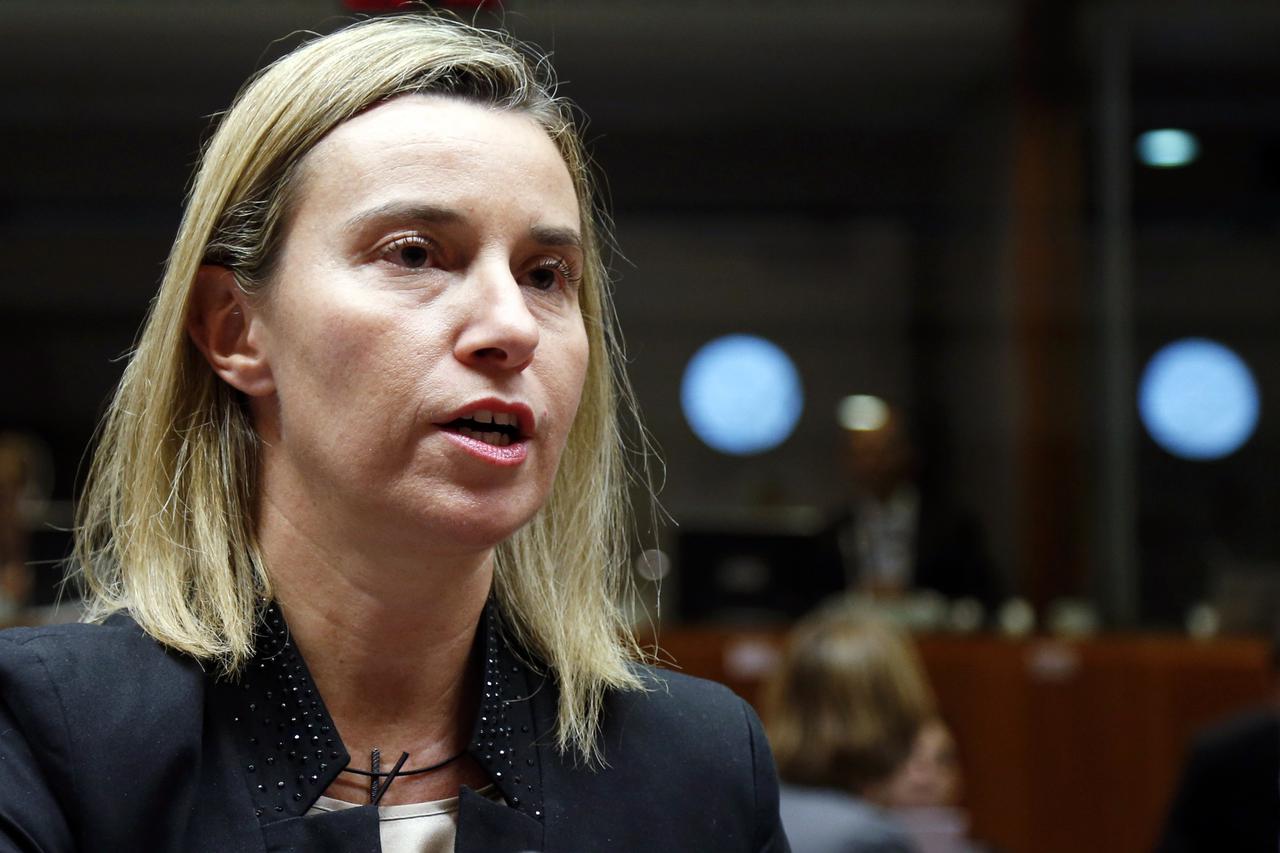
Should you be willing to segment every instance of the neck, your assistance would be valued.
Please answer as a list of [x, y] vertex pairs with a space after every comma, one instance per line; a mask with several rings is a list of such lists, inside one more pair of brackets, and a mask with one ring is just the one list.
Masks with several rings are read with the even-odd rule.
[[411, 753], [410, 766], [429, 765], [465, 748], [474, 717], [479, 674], [471, 659], [476, 632], [492, 580], [492, 550], [474, 553], [404, 555], [377, 553], [307, 532], [278, 507], [265, 500], [259, 512], [258, 540], [293, 641], [301, 652], [356, 767], [367, 768], [370, 749], [380, 748], [388, 770], [402, 751]]

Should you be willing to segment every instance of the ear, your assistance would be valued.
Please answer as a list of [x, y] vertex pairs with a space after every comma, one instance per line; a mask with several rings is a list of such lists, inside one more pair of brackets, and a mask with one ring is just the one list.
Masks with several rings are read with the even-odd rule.
[[275, 392], [274, 380], [262, 341], [262, 321], [247, 294], [241, 289], [231, 269], [215, 265], [202, 265], [197, 274], [187, 322], [187, 333], [218, 376], [233, 387], [252, 397], [265, 397]]

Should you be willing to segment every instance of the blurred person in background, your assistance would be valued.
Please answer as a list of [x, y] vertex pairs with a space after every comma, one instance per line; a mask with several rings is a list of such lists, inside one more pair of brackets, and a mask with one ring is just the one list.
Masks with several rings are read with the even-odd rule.
[[797, 624], [765, 693], [765, 721], [783, 783], [781, 797], [782, 821], [796, 853], [900, 853], [919, 849], [907, 831], [891, 814], [894, 794], [913, 787], [900, 779], [924, 730], [936, 716], [935, 700], [910, 639], [888, 622], [846, 606], [824, 606]]
[[156, 299], [107, 415], [79, 507], [75, 558], [87, 593], [89, 623], [0, 633], [0, 851], [388, 851], [786, 851], [768, 743], [752, 710], [723, 686], [646, 667], [623, 608], [628, 525], [619, 416], [630, 401], [617, 350], [592, 182], [571, 106], [556, 95], [546, 59], [501, 35], [428, 15], [389, 15], [311, 40], [251, 79], [206, 145]]
[[1199, 732], [1190, 746], [1157, 849], [1158, 853], [1217, 853], [1224, 850], [1234, 853], [1273, 853], [1280, 848], [1280, 635], [1273, 641], [1271, 663], [1274, 685], [1270, 703], [1231, 717]]
[[924, 469], [922, 451], [914, 439], [905, 411], [898, 406], [881, 403], [878, 415], [846, 427], [843, 438], [843, 458], [849, 491], [846, 504], [837, 515], [835, 531], [849, 589], [880, 598], [894, 598], [920, 591], [933, 591], [950, 599], [973, 598], [990, 609], [997, 603], [998, 587], [980, 523], [974, 513], [952, 505], [934, 488]]
[[959, 803], [962, 787], [962, 777], [955, 742], [947, 725], [941, 718], [936, 717], [923, 724], [907, 760], [888, 783], [886, 798], [890, 806], [896, 810], [953, 806]]
[[923, 725], [906, 761], [887, 783], [884, 800], [891, 812], [917, 844], [923, 853], [954, 853], [975, 849], [965, 839], [968, 817], [959, 807], [963, 784], [961, 767], [955, 741], [946, 723], [939, 717], [934, 717]]

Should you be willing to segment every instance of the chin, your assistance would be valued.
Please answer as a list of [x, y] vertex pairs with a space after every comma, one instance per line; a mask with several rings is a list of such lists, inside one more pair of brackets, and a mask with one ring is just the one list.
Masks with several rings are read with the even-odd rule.
[[375, 526], [404, 542], [402, 546], [415, 550], [460, 552], [489, 550], [506, 541], [537, 515], [547, 496], [542, 489], [524, 488], [468, 488], [456, 483], [443, 487], [437, 481], [411, 490], [392, 491], [381, 496], [382, 500], [368, 507], [367, 515]]
[[458, 547], [463, 549], [486, 550], [495, 548], [512, 537], [526, 522], [515, 524], [499, 524], [486, 522], [482, 524], [466, 525], [460, 528], [454, 528], [449, 531], [451, 541]]
[[439, 547], [442, 542], [450, 542], [454, 548], [464, 550], [485, 550], [494, 548], [510, 538], [530, 521], [536, 513], [536, 507], [526, 513], [507, 506], [503, 511], [495, 512], [491, 506], [444, 519], [436, 516], [428, 520], [422, 520], [420, 528], [433, 547]]

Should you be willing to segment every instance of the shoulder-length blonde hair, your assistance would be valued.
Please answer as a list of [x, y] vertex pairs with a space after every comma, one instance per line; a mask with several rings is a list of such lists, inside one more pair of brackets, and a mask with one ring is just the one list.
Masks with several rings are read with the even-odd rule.
[[334, 127], [381, 102], [410, 93], [441, 94], [531, 116], [559, 148], [576, 186], [586, 261], [579, 297], [591, 348], [580, 406], [548, 502], [539, 515], [496, 551], [495, 590], [512, 638], [548, 664], [560, 687], [558, 745], [594, 757], [598, 718], [605, 689], [641, 686], [629, 663], [640, 654], [618, 600], [626, 587], [626, 485], [618, 411], [636, 412], [621, 369], [601, 245], [606, 235], [571, 107], [557, 96], [546, 61], [506, 37], [428, 14], [368, 19], [303, 46], [257, 74], [235, 99], [204, 151], [158, 294], [104, 421], [78, 510], [75, 556], [92, 621], [126, 608], [143, 629], [161, 643], [234, 674], [251, 656], [258, 601], [272, 594], [271, 577], [255, 541], [253, 507], [257, 459], [257, 439], [240, 394], [217, 378], [187, 336], [186, 323], [194, 279], [202, 263], [227, 266], [247, 292], [268, 287], [298, 188], [300, 161]]
[[906, 761], [920, 728], [936, 715], [933, 696], [910, 640], [889, 623], [847, 607], [826, 608], [802, 621], [793, 632], [780, 666], [766, 688], [765, 723], [781, 779], [790, 783], [815, 787], [836, 788], [860, 795], [892, 775]]

